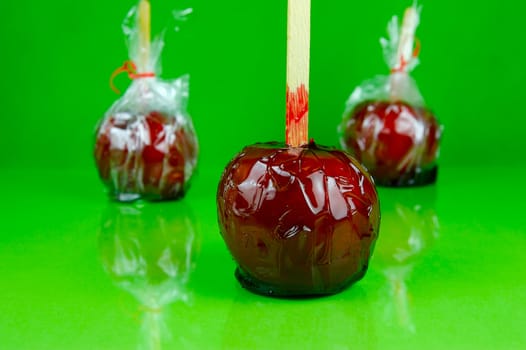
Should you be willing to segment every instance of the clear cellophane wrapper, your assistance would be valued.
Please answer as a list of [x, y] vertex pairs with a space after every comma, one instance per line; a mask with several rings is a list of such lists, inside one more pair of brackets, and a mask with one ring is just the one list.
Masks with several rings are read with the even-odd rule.
[[127, 37], [130, 57], [121, 70], [127, 72], [133, 80], [130, 86], [121, 98], [116, 101], [106, 113], [97, 130], [95, 150], [95, 157], [100, 177], [107, 187], [110, 195], [117, 200], [126, 201], [142, 198], [153, 200], [173, 199], [182, 196], [187, 188], [197, 162], [198, 142], [191, 118], [187, 111], [187, 105], [189, 93], [189, 75], [173, 80], [164, 80], [158, 77], [160, 73], [160, 56], [164, 43], [162, 36], [154, 40], [151, 44], [149, 62], [135, 73], [135, 62], [140, 62], [141, 49], [138, 38], [137, 11], [134, 7], [128, 15], [123, 25], [124, 32]]
[[[342, 147], [363, 163], [371, 173], [378, 184], [392, 186], [408, 186], [433, 182], [436, 177], [437, 161], [442, 127], [425, 103], [415, 80], [410, 76], [410, 72], [419, 64], [418, 54], [419, 50], [419, 43], [409, 59], [401, 58], [399, 51], [401, 36], [401, 30], [398, 18], [394, 16], [388, 26], [388, 39], [382, 38], [381, 42], [385, 60], [390, 69], [390, 74], [377, 76], [365, 81], [354, 90], [346, 103], [342, 121], [338, 128]], [[417, 11], [419, 20], [420, 8]]]

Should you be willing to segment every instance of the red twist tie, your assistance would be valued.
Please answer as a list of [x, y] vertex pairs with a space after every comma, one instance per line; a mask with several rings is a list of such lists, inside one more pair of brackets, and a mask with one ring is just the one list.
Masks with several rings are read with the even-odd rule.
[[[391, 73], [401, 73], [405, 72], [406, 69], [409, 62], [408, 63], [402, 55], [400, 58], [400, 63], [399, 67], [391, 69]], [[412, 58], [418, 58], [419, 55], [421, 50], [421, 43], [419, 39], [415, 37], [415, 47], [412, 54]]]
[[134, 62], [130, 60], [126, 60], [123, 65], [115, 70], [110, 78], [110, 86], [115, 93], [120, 94], [120, 90], [115, 86], [114, 81], [117, 76], [123, 73], [127, 73], [129, 78], [133, 80], [136, 79], [142, 78], [155, 77], [155, 73], [151, 72], [141, 73], [137, 73], [137, 68]]

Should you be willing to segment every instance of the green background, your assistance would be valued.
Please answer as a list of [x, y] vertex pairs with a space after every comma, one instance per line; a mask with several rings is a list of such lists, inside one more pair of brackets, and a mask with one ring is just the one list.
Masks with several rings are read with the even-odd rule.
[[[254, 349], [280, 348], [323, 349], [444, 349], [526, 348], [524, 307], [526, 292], [525, 266], [526, 236], [523, 210], [526, 141], [523, 135], [526, 47], [523, 34], [526, 5], [518, 1], [471, 3], [452, 1], [423, 1], [422, 23], [417, 33], [422, 43], [421, 64], [414, 73], [424, 98], [445, 126], [438, 180], [432, 202], [426, 190], [380, 191], [383, 218], [380, 238], [367, 276], [355, 286], [330, 298], [294, 301], [263, 298], [241, 290], [233, 276], [234, 265], [218, 233], [215, 211], [215, 190], [223, 167], [243, 146], [257, 141], [284, 140], [286, 24], [286, 2], [153, 1], [154, 33], [169, 25], [171, 9], [193, 7], [194, 12], [178, 33], [168, 32], [163, 57], [163, 77], [172, 78], [188, 73], [191, 77], [189, 109], [199, 137], [201, 150], [199, 170], [184, 201], [200, 241], [185, 303], [175, 296], [155, 322], [148, 323], [148, 313], [133, 296], [106, 272], [99, 239], [118, 207], [107, 200], [93, 165], [92, 152], [95, 125], [117, 97], [109, 87], [109, 75], [128, 58], [120, 23], [134, 1], [45, 2], [33, 0], [0, 2], [1, 78], [0, 183], [4, 184], [0, 207], [0, 349], [133, 349], [137, 348]], [[363, 80], [388, 71], [378, 42], [392, 14], [401, 14], [410, 1], [312, 1], [312, 39], [310, 136], [323, 145], [337, 145], [336, 128], [350, 92]], [[181, 203], [163, 203], [155, 210], [142, 211], [143, 235], [160, 233], [157, 222], [178, 223]], [[385, 262], [389, 249], [403, 249], [408, 243], [415, 255], [401, 263]], [[123, 75], [116, 80], [120, 88], [129, 83]], [[141, 288], [141, 279], [131, 283], [132, 288]], [[392, 242], [401, 232], [400, 247]], [[404, 233], [416, 234], [412, 242]]]
[[[110, 74], [128, 58], [120, 23], [134, 1], [45, 2], [44, 1], [3, 1], [0, 5], [0, 16], [3, 117], [0, 138], [3, 166], [92, 168], [91, 152], [94, 126], [117, 97], [108, 85]], [[159, 32], [169, 23], [171, 9], [193, 7], [194, 12], [178, 33], [168, 31], [163, 58], [163, 77], [174, 78], [186, 73], [191, 75], [191, 94], [189, 107], [201, 144], [201, 171], [213, 173], [216, 178], [228, 160], [245, 145], [259, 141], [284, 140], [284, 110], [286, 31], [286, 1], [242, 2], [186, 1], [153, 1], [154, 32]], [[421, 25], [417, 33], [422, 43], [421, 64], [414, 73], [424, 98], [445, 126], [441, 164], [524, 164], [523, 112], [521, 107], [524, 91], [526, 52], [522, 29], [526, 6], [521, 1], [505, 1], [480, 4], [448, 0], [424, 2]], [[336, 131], [346, 100], [356, 85], [370, 77], [387, 72], [378, 39], [385, 35], [387, 22], [393, 14], [401, 15], [408, 1], [354, 1], [328, 2], [312, 0], [312, 35], [310, 136], [321, 144], [337, 145]], [[128, 83], [123, 76], [116, 81], [121, 88]]]

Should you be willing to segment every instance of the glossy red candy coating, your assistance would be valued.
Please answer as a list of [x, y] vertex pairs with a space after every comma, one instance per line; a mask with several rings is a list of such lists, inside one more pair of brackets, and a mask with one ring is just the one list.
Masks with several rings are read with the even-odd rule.
[[404, 102], [372, 101], [367, 101], [358, 105], [352, 112], [344, 126], [342, 144], [344, 148], [366, 166], [378, 184], [393, 186], [402, 186], [419, 185], [434, 182], [436, 178], [436, 163], [441, 132], [441, 128], [433, 114], [425, 108], [415, 108]]
[[177, 198], [184, 193], [186, 182], [196, 162], [197, 152], [197, 142], [194, 134], [185, 130], [175, 117], [156, 112], [152, 112], [145, 116], [137, 116], [126, 113], [117, 113], [113, 116], [106, 118], [98, 129], [94, 154], [100, 177], [110, 190], [110, 195], [119, 200], [125, 201], [140, 198], [156, 200], [171, 199]]
[[336, 293], [362, 277], [366, 271], [378, 232], [380, 216], [378, 198], [374, 183], [358, 162], [341, 151], [312, 144], [298, 148], [290, 148], [276, 142], [245, 147], [227, 166], [220, 181], [217, 198], [220, 231], [231, 253], [238, 264], [237, 276], [243, 286], [257, 293], [280, 296], [300, 296]]

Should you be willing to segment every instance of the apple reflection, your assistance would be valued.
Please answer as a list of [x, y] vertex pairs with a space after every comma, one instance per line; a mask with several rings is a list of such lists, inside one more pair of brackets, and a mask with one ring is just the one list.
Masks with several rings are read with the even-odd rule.
[[169, 203], [123, 204], [111, 203], [102, 220], [99, 238], [99, 248], [102, 264], [106, 272], [117, 286], [134, 296], [139, 303], [143, 316], [142, 321], [145, 343], [142, 348], [151, 349], [160, 349], [164, 338], [170, 338], [170, 332], [166, 329], [164, 315], [165, 306], [179, 301], [188, 302], [192, 296], [187, 287], [195, 266], [196, 256], [199, 250], [200, 240], [190, 209], [182, 202]]
[[436, 212], [436, 186], [401, 189], [389, 189], [383, 188], [379, 190], [382, 212], [382, 219], [380, 231], [380, 237], [376, 246], [373, 259], [375, 266], [381, 270], [388, 283], [389, 305], [386, 310], [386, 322], [394, 318], [399, 326], [413, 333], [417, 331], [411, 316], [410, 295], [407, 284], [413, 269], [432, 247], [439, 235], [439, 221]]

